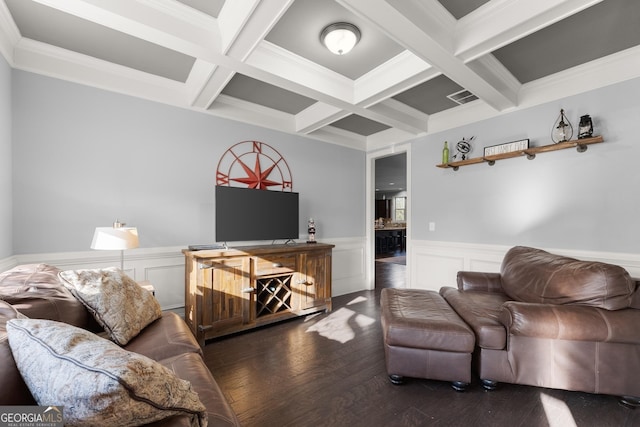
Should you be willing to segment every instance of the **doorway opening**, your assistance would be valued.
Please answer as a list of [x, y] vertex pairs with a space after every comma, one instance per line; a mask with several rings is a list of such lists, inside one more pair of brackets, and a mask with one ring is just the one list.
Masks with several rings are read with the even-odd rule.
[[373, 240], [374, 246], [374, 281], [376, 289], [386, 287], [406, 287], [407, 269], [407, 242], [409, 194], [407, 182], [407, 152], [376, 158], [374, 162], [375, 179], [374, 183], [375, 193], [373, 206], [374, 210]]

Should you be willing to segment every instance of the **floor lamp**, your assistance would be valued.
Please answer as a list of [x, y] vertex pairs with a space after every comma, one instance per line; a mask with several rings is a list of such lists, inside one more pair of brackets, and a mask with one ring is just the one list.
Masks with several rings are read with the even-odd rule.
[[128, 249], [137, 248], [139, 245], [137, 227], [125, 227], [125, 224], [116, 220], [112, 227], [96, 227], [91, 245], [91, 249], [102, 250], [120, 250], [120, 258], [121, 270], [124, 270], [124, 250]]

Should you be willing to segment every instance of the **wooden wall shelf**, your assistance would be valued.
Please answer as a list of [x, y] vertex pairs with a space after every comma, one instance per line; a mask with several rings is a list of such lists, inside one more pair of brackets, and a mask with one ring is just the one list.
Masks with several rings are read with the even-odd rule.
[[587, 150], [587, 146], [591, 144], [601, 143], [604, 141], [602, 136], [596, 136], [594, 137], [575, 140], [525, 149], [497, 155], [480, 157], [442, 164], [435, 165], [440, 168], [452, 168], [455, 172], [461, 167], [481, 163], [487, 163], [491, 166], [495, 164], [495, 161], [517, 157], [526, 155], [528, 159], [533, 160], [537, 154], [542, 153], [567, 149], [575, 147], [579, 153]]

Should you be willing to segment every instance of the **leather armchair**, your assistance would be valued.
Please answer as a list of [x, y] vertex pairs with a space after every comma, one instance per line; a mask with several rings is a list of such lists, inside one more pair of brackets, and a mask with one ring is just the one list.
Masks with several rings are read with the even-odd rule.
[[640, 393], [640, 318], [638, 284], [619, 266], [597, 262], [580, 261], [531, 248], [515, 247], [506, 254], [500, 273], [458, 272], [458, 289], [445, 287], [440, 290], [441, 294], [464, 321], [474, 330], [477, 342], [472, 362], [486, 389], [493, 389], [499, 381], [544, 387], [623, 396], [623, 403], [637, 405]]

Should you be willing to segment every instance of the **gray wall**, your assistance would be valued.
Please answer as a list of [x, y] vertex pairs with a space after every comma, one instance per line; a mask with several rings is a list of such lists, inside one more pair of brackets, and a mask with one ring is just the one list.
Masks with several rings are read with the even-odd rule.
[[14, 254], [88, 250], [95, 226], [108, 226], [117, 218], [138, 227], [142, 248], [214, 242], [214, 191], [216, 167], [222, 154], [235, 143], [247, 140], [256, 140], [269, 144], [283, 155], [291, 170], [295, 191], [300, 193], [300, 233], [306, 234], [306, 219], [311, 216], [316, 220], [319, 240], [343, 237], [364, 237], [364, 180], [365, 156], [363, 152], [214, 117], [204, 114], [155, 103], [20, 71], [13, 70], [14, 205]]
[[6, 258], [12, 254], [12, 244], [13, 240], [12, 225], [12, 123], [12, 118], [11, 107], [12, 101], [11, 78], [12, 71], [8, 64], [0, 54], [0, 258]]
[[[640, 252], [640, 166], [640, 144], [638, 140], [640, 120], [640, 80], [636, 79], [561, 100], [415, 140], [412, 144], [412, 237], [418, 239], [490, 244], [513, 245], [520, 244], [544, 247], [636, 253]], [[590, 146], [585, 153], [577, 153], [575, 149], [540, 154], [531, 162], [524, 157], [499, 161], [493, 167], [483, 164], [464, 167], [456, 171], [433, 167], [440, 162], [443, 142], [447, 139], [451, 145], [465, 137], [477, 136], [472, 157], [482, 156], [483, 147], [525, 138], [531, 139], [531, 145], [551, 144], [549, 134], [560, 108], [564, 108], [575, 129], [581, 114], [590, 114], [594, 121], [595, 133], [604, 136], [605, 143]], [[429, 221], [436, 222], [436, 231], [428, 232]]]

